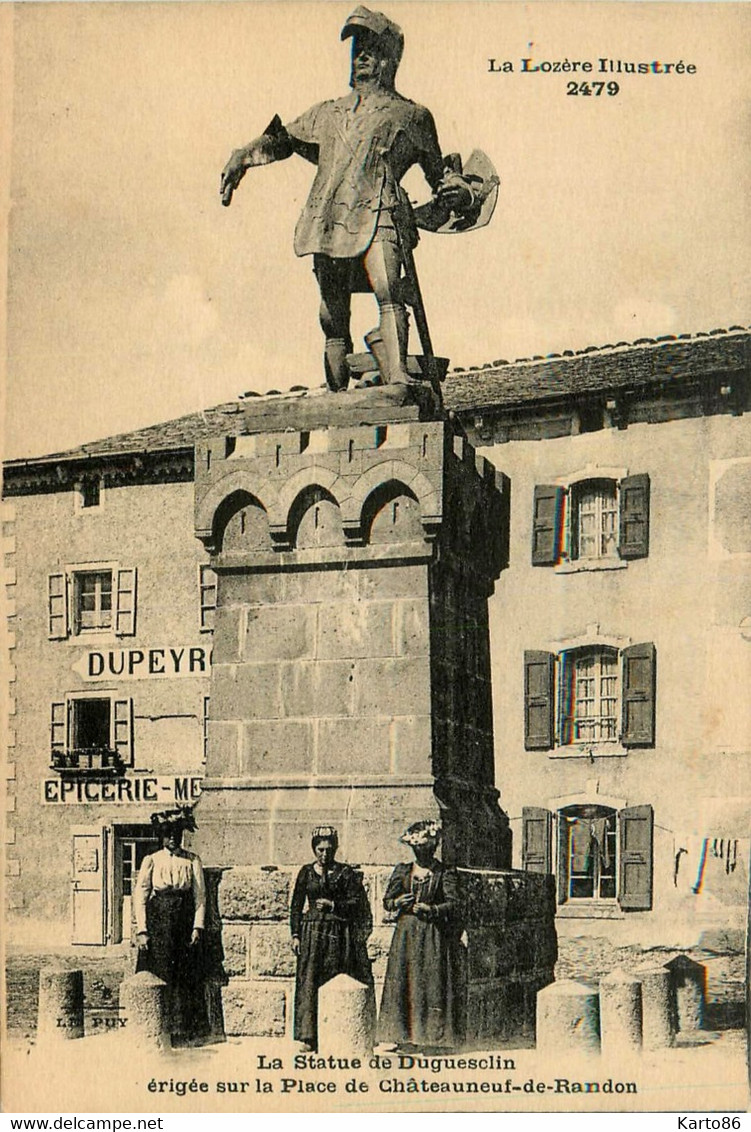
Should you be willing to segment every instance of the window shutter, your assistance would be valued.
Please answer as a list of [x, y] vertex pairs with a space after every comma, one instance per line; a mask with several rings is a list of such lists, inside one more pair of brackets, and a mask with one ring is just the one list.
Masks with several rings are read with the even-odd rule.
[[562, 511], [564, 489], [558, 486], [538, 485], [534, 489], [532, 545], [532, 565], [553, 565], [558, 561], [560, 552]]
[[524, 807], [522, 811], [523, 834], [522, 841], [522, 868], [526, 871], [547, 874], [551, 872], [552, 862], [551, 848], [552, 842], [552, 813], [544, 808], [532, 807]]
[[115, 700], [113, 704], [113, 718], [112, 735], [113, 747], [127, 765], [132, 765], [133, 759], [133, 721], [132, 699], [128, 698], [120, 700]]
[[619, 904], [625, 910], [650, 910], [652, 906], [653, 838], [653, 809], [649, 804], [622, 809], [619, 816], [620, 824]]
[[68, 620], [67, 580], [64, 571], [48, 575], [48, 638], [53, 639], [66, 639], [69, 633]]
[[52, 702], [51, 707], [50, 744], [52, 752], [62, 752], [66, 750], [68, 745], [67, 740], [67, 711], [65, 702]]
[[621, 742], [626, 747], [653, 746], [655, 741], [655, 713], [656, 659], [655, 646], [651, 643], [642, 643], [625, 648], [622, 653], [622, 729]]
[[217, 605], [217, 575], [212, 567], [202, 563], [199, 567], [200, 626], [202, 632], [213, 631], [215, 624], [215, 613]]
[[627, 477], [622, 480], [620, 486], [619, 517], [619, 555], [625, 559], [641, 558], [648, 556], [649, 532], [650, 481], [647, 473]]
[[557, 816], [557, 858], [556, 862], [557, 902], [562, 905], [567, 902], [569, 894], [569, 827], [565, 813], [558, 811]]
[[119, 636], [131, 636], [135, 634], [136, 618], [137, 574], [136, 568], [125, 568], [116, 570], [117, 578], [115, 633]]
[[547, 652], [525, 651], [524, 659], [525, 675], [525, 750], [546, 750], [552, 748], [554, 731], [554, 655]]

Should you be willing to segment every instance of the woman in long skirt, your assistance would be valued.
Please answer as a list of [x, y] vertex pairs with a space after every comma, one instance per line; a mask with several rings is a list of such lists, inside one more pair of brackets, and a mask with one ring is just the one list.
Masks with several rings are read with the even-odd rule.
[[197, 828], [190, 807], [182, 807], [152, 815], [152, 822], [161, 842], [162, 849], [145, 857], [140, 868], [134, 896], [138, 952], [136, 971], [148, 971], [167, 983], [166, 1000], [167, 1029], [177, 1043], [199, 1039], [208, 1033], [208, 1015], [205, 998], [205, 961], [203, 940], [206, 900], [203, 870], [199, 856], [182, 848], [183, 831]]
[[335, 861], [338, 844], [337, 831], [327, 825], [313, 830], [312, 845], [315, 860], [301, 869], [296, 879], [290, 909], [292, 944], [297, 960], [294, 1018], [294, 1036], [307, 1051], [317, 1049], [317, 1012], [319, 988], [338, 974], [344, 973], [369, 986], [373, 980], [366, 944], [370, 928], [369, 906], [360, 876], [353, 868]]
[[384, 899], [384, 908], [398, 917], [389, 953], [378, 1026], [378, 1042], [432, 1049], [455, 1048], [463, 1039], [461, 1003], [463, 992], [460, 934], [458, 881], [456, 871], [443, 865], [434, 855], [441, 835], [438, 822], [427, 820], [411, 825], [400, 840], [412, 848], [415, 862], [398, 864], [392, 873]]

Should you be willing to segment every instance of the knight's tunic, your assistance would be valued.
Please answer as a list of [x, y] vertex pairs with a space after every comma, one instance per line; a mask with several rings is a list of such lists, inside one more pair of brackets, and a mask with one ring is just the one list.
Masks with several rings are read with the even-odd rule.
[[344, 98], [319, 103], [285, 127], [295, 151], [318, 166], [316, 177], [296, 228], [294, 248], [297, 255], [322, 254], [336, 259], [362, 256], [373, 241], [377, 228], [392, 226], [393, 211], [406, 203], [398, 185], [409, 168], [419, 163], [433, 191], [443, 177], [443, 163], [432, 116], [428, 110], [392, 91], [381, 89], [363, 92], [354, 91]]

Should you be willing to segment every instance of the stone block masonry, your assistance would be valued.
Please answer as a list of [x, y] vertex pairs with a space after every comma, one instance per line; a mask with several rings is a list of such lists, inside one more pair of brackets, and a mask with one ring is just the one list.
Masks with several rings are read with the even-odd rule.
[[[535, 1036], [535, 1009], [537, 992], [551, 982], [557, 954], [552, 878], [527, 872], [459, 870], [465, 961], [464, 1009], [467, 1046], [531, 1044]], [[240, 866], [223, 870], [210, 870], [208, 889], [213, 907], [208, 924], [222, 944], [212, 949], [222, 966], [224, 1024], [227, 1035], [292, 1036], [295, 960], [290, 943], [288, 904], [297, 868]], [[363, 867], [362, 873], [374, 923], [368, 943], [376, 990], [376, 1000], [379, 1004], [394, 925], [382, 903], [391, 868]]]
[[224, 980], [223, 1021], [229, 1034], [270, 1035], [290, 1033], [295, 965], [287, 923], [290, 888], [299, 865], [311, 858], [310, 831], [320, 823], [338, 828], [343, 858], [361, 867], [373, 917], [370, 950], [377, 990], [382, 985], [393, 927], [383, 915], [382, 896], [404, 829], [419, 818], [441, 818], [443, 860], [460, 867], [465, 896], [464, 1026], [470, 1045], [533, 1038], [536, 992], [551, 981], [556, 955], [553, 899], [545, 877], [500, 871], [510, 866], [510, 833], [495, 784], [488, 601], [507, 556], [509, 481], [475, 452], [449, 420], [425, 420], [424, 405], [400, 405], [397, 419], [385, 420], [382, 405], [360, 398], [330, 398], [331, 417], [290, 404], [285, 429], [248, 410], [246, 436], [213, 438], [197, 446], [195, 464], [195, 531], [211, 555], [217, 587], [206, 775], [198, 807], [196, 848], [216, 879], [217, 895], [211, 929]]
[[420, 420], [417, 413], [394, 422], [363, 423], [368, 413], [359, 405], [351, 425], [310, 430], [290, 422], [288, 429], [208, 440], [196, 450], [195, 533], [209, 549], [218, 580], [207, 759], [197, 846], [207, 864], [233, 866], [262, 861], [291, 865], [307, 857], [310, 827], [325, 821], [336, 824], [349, 849], [363, 864], [387, 863], [406, 824], [426, 816], [441, 816], [446, 859], [465, 866], [502, 867], [510, 864], [508, 823], [495, 788], [487, 600], [505, 560], [508, 484], [445, 420]]

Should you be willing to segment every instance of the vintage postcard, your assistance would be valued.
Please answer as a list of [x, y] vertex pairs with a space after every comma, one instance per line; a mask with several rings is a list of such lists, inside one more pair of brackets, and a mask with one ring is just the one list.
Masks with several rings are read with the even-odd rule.
[[2, 1105], [5, 1113], [98, 1113], [419, 1112], [716, 1113], [712, 1128], [739, 1129], [748, 1101], [747, 1023], [751, 716], [751, 163], [751, 8], [748, 4], [390, 2], [376, 8], [316, 0], [304, 3], [24, 3], [0, 6], [7, 271], [6, 425], [1, 526], [4, 593], [4, 991]]

